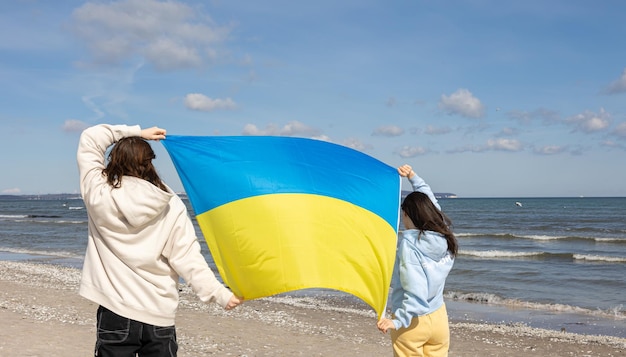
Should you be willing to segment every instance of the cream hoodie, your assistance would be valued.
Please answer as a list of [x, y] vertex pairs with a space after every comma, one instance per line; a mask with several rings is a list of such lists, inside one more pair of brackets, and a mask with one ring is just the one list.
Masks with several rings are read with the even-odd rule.
[[215, 302], [224, 307], [233, 294], [217, 280], [200, 251], [200, 247], [185, 205], [178, 196], [169, 189], [165, 192], [147, 181], [129, 176], [123, 176], [121, 188], [111, 188], [102, 172], [105, 167], [105, 156], [107, 148], [125, 136], [141, 136], [140, 126], [110, 125], [102, 124], [86, 129], [81, 136], [77, 154], [81, 192], [88, 214], [88, 243], [80, 287], [80, 295], [122, 316], [156, 326], [170, 326], [175, 324], [175, 315], [178, 304], [178, 289], [179, 275], [187, 282], [203, 302]]

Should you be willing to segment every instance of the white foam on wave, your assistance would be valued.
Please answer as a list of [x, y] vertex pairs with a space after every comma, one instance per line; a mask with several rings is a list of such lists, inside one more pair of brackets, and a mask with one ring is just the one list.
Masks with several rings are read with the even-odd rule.
[[485, 304], [515, 308], [522, 308], [534, 310], [551, 311], [561, 313], [572, 313], [597, 316], [607, 318], [622, 320], [626, 320], [626, 312], [622, 304], [606, 310], [595, 310], [574, 306], [563, 304], [553, 304], [524, 301], [516, 299], [509, 299], [500, 297], [494, 294], [486, 293], [463, 293], [451, 291], [447, 291], [444, 295], [445, 298], [458, 301], [463, 301], [467, 302]]
[[516, 236], [516, 237], [525, 239], [538, 240], [542, 241], [551, 240], [556, 240], [569, 238], [566, 236], [558, 236], [538, 235], [519, 235], [521, 236]]
[[10, 215], [0, 214], [0, 219], [17, 219], [26, 218], [29, 216], [25, 215]]
[[469, 237], [482, 236], [486, 234], [478, 233], [459, 233], [455, 232], [455, 236], [458, 238], [463, 237]]
[[521, 235], [513, 233], [473, 233], [463, 232], [459, 233], [455, 232], [455, 236], [458, 238], [488, 237], [508, 237], [512, 239], [515, 238], [521, 239], [542, 240], [540, 241], [565, 239], [570, 238], [567, 236], [561, 236], [539, 235]]
[[83, 255], [78, 254], [66, 251], [55, 251], [41, 250], [23, 249], [7, 247], [0, 247], [0, 252], [3, 252], [17, 254], [21, 254], [37, 256], [44, 256], [54, 258], [63, 258], [82, 259]]
[[591, 240], [600, 243], [626, 243], [626, 238], [614, 237], [587, 237], [583, 236], [551, 235], [523, 235], [512, 233], [490, 233], [482, 232], [484, 233], [455, 232], [455, 236], [458, 238], [466, 238], [470, 239], [473, 238], [496, 237], [508, 237], [512, 239], [525, 239], [541, 241], [563, 240], [568, 239]]
[[329, 303], [328, 299], [307, 296], [305, 297], [283, 296], [271, 296], [271, 297], [262, 298], [274, 302], [295, 307], [307, 309], [323, 310], [341, 312], [346, 312], [369, 317], [376, 317], [376, 314], [373, 309], [369, 310], [362, 308], [354, 308], [342, 306], [338, 306], [332, 303]]
[[594, 237], [572, 236], [558, 236], [536, 235], [529, 235], [525, 236], [524, 235], [520, 236], [515, 236], [519, 238], [537, 240], [544, 241], [551, 240], [568, 239], [589, 240], [597, 242], [603, 242], [607, 243], [618, 242], [626, 242], [626, 238], [608, 237], [600, 238]]
[[616, 263], [626, 263], [626, 257], [605, 256], [593, 255], [578, 254], [574, 254], [573, 257], [576, 260], [594, 261], [598, 261]]
[[35, 217], [27, 215], [0, 215], [0, 220], [16, 222], [17, 223], [25, 223], [48, 224], [86, 224], [88, 220], [59, 220], [53, 219], [59, 217]]
[[89, 223], [85, 220], [59, 220], [51, 223], [68, 224], [84, 224]]
[[615, 242], [626, 243], [626, 238], [617, 238], [609, 237], [606, 237], [602, 238], [594, 238], [595, 241], [599, 243], [610, 243]]
[[514, 251], [492, 250], [483, 251], [471, 250], [460, 250], [459, 254], [461, 255], [474, 256], [482, 258], [500, 258], [523, 257], [528, 257], [539, 256], [545, 254], [544, 252], [522, 252]]

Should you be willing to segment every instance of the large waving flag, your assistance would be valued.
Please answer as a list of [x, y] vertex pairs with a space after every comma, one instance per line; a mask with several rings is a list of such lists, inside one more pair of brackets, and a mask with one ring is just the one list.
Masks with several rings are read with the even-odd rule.
[[251, 299], [307, 288], [329, 288], [355, 295], [370, 305], [380, 317], [384, 313], [395, 257], [400, 197], [400, 179], [397, 170], [363, 153], [335, 144], [311, 139], [262, 136], [169, 136], [162, 142], [171, 157], [195, 212], [197, 220], [222, 278], [235, 294]]

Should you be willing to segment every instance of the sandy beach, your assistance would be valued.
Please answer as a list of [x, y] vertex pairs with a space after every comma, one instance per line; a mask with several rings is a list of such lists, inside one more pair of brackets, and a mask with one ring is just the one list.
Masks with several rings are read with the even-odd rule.
[[[392, 356], [389, 336], [381, 334], [375, 327], [375, 314], [352, 308], [324, 309], [317, 307], [305, 298], [277, 297], [248, 301], [233, 311], [227, 312], [215, 305], [207, 305], [198, 301], [189, 288], [183, 286], [177, 321], [179, 356]], [[95, 339], [95, 317], [96, 305], [77, 295], [80, 271], [72, 268], [23, 262], [0, 261], [0, 356], [92, 356]], [[521, 325], [497, 325], [451, 321], [451, 343], [450, 356], [621, 356], [626, 355], [626, 339], [614, 337], [581, 335], [564, 332], [529, 328]]]

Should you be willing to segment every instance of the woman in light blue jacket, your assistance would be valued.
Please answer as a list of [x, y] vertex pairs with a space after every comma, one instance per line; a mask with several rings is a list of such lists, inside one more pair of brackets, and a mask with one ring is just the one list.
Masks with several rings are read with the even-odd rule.
[[377, 325], [380, 330], [385, 333], [390, 329], [394, 352], [394, 356], [447, 356], [450, 340], [447, 313], [443, 299], [445, 281], [453, 265], [458, 249], [458, 243], [451, 229], [451, 221], [442, 211], [432, 191], [422, 178], [415, 174], [409, 165], [403, 165], [397, 169], [400, 175], [409, 179], [414, 191], [406, 197], [401, 206], [403, 223], [405, 228], [400, 238], [392, 279], [391, 308], [393, 314], [392, 319], [382, 318]]

